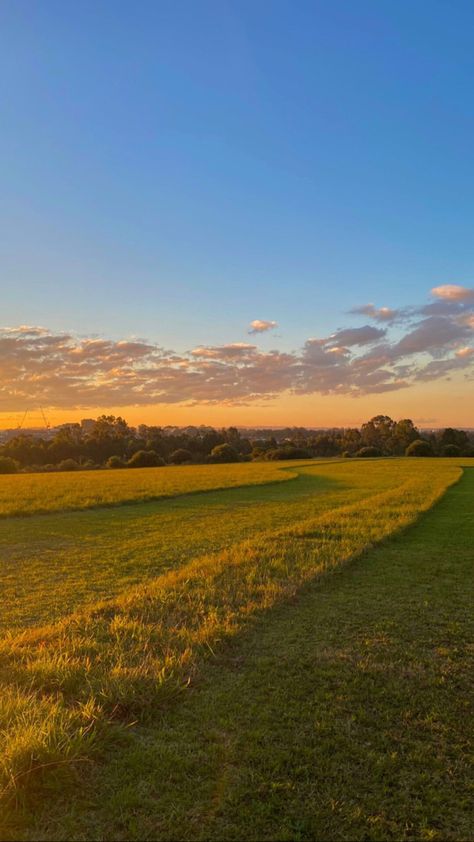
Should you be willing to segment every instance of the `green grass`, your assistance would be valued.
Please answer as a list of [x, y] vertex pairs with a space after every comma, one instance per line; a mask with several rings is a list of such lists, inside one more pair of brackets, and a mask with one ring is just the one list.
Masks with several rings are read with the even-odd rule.
[[474, 839], [472, 759], [473, 739], [473, 556], [474, 472], [471, 468], [445, 498], [413, 528], [306, 588], [298, 597], [260, 618], [209, 661], [197, 688], [157, 727], [142, 729], [139, 739], [96, 774], [84, 789], [50, 816], [40, 818], [52, 838], [237, 840], [386, 839]]
[[[455, 460], [392, 460], [317, 465], [286, 484], [181, 498], [182, 507], [174, 511], [181, 533], [212, 532], [230, 518], [211, 554], [195, 557], [192, 538], [183, 558], [157, 577], [148, 570], [141, 583], [104, 602], [82, 609], [55, 624], [7, 633], [0, 647], [0, 718], [5, 838], [32, 839], [208, 839], [352, 839], [469, 838], [467, 736], [464, 732], [469, 674], [465, 646], [469, 601], [472, 597], [472, 514], [474, 483], [470, 471], [417, 526], [392, 538], [426, 511], [461, 474]], [[172, 517], [171, 501], [160, 501], [142, 520]], [[13, 521], [39, 532], [52, 516]], [[42, 599], [38, 572], [35, 586], [38, 602]], [[120, 508], [141, 510], [149, 504]]]
[[[288, 477], [288, 481], [182, 495], [169, 499], [85, 510], [0, 520], [0, 591], [2, 595], [1, 630], [50, 623], [82, 605], [119, 594], [133, 585], [185, 564], [198, 556], [226, 548], [246, 539], [269, 532], [386, 490], [413, 473], [414, 465], [407, 461], [392, 465], [388, 472], [386, 462], [372, 462], [369, 469], [361, 470], [358, 462], [345, 461], [290, 468], [279, 467], [273, 478]], [[240, 479], [254, 479], [253, 464]], [[182, 487], [185, 493], [188, 486], [188, 470], [184, 469]], [[109, 471], [103, 480], [114, 480], [115, 474]], [[215, 466], [207, 466], [206, 470], [212, 478]], [[213, 480], [219, 483], [225, 478], [219, 473]], [[137, 477], [137, 488], [141, 487], [141, 477]]]

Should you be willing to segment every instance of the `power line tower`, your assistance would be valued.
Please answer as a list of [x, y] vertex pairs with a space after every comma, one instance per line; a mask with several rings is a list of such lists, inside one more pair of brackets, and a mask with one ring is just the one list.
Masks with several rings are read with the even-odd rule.
[[40, 405], [40, 409], [41, 413], [45, 426], [46, 429], [49, 430], [51, 426], [49, 421], [48, 420], [42, 407]]
[[[51, 425], [41, 405], [39, 408], [44, 425], [46, 430], [50, 430]], [[20, 421], [17, 426], [18, 431], [19, 430], [23, 429], [26, 419], [30, 412], [28, 407], [24, 412], [22, 417]]]

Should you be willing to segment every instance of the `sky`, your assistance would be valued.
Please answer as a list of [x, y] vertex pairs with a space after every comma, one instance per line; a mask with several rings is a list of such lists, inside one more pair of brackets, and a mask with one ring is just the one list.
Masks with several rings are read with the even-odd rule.
[[237, 1], [211, 0], [109, 0], [66, 3], [55, 0], [1, 0], [0, 15], [0, 427], [16, 426], [28, 408], [31, 423], [41, 423], [41, 407], [52, 424], [107, 412], [121, 413], [132, 423], [348, 426], [380, 413], [412, 418], [421, 426], [474, 426], [474, 194], [473, 3], [436, 0]]

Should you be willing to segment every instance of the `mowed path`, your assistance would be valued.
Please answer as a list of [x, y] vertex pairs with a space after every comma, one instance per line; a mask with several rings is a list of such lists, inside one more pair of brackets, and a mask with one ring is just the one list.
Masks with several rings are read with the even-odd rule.
[[[387, 462], [372, 462], [362, 470], [360, 463], [348, 461], [280, 469], [284, 477], [290, 471], [291, 478], [283, 481], [181, 495], [174, 498], [69, 512], [0, 519], [0, 631], [53, 622], [81, 605], [117, 595], [131, 586], [182, 565], [203, 554], [217, 551], [248, 538], [290, 525], [307, 518], [398, 486], [413, 470], [413, 464], [398, 462], [387, 467]], [[174, 469], [173, 476], [179, 475], [179, 469]]]
[[332, 840], [474, 839], [472, 776], [473, 721], [474, 469], [466, 469], [462, 478], [414, 527], [307, 587], [292, 603], [274, 608], [226, 646], [206, 665], [201, 682], [158, 726], [142, 730], [140, 739], [94, 774], [73, 798], [37, 818], [39, 831], [31, 830], [25, 838], [115, 839]]

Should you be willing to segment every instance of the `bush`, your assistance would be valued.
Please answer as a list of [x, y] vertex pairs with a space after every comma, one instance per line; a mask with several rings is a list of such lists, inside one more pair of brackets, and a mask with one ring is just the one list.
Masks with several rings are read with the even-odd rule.
[[265, 458], [272, 461], [277, 460], [306, 459], [311, 458], [311, 454], [306, 449], [293, 446], [285, 446], [268, 451]]
[[58, 463], [57, 468], [60, 471], [73, 471], [78, 470], [80, 466], [74, 459], [68, 458]]
[[212, 450], [210, 455], [208, 458], [208, 462], [213, 463], [226, 463], [239, 462], [240, 458], [238, 453], [230, 444], [225, 443], [215, 446]]
[[124, 468], [125, 464], [123, 460], [119, 455], [113, 455], [107, 460], [106, 464], [107, 468], [114, 469]]
[[18, 472], [19, 468], [19, 463], [14, 459], [10, 457], [0, 457], [0, 474], [14, 474]]
[[165, 464], [164, 459], [153, 450], [140, 450], [133, 454], [127, 463], [127, 467], [134, 468], [151, 467], [162, 466]]
[[352, 454], [350, 452], [346, 450], [340, 455], [345, 458], [351, 458]]
[[355, 454], [355, 456], [364, 458], [365, 457], [379, 457], [382, 455], [381, 451], [377, 448], [373, 446], [365, 446], [358, 450]]
[[433, 456], [433, 451], [429, 441], [418, 439], [414, 441], [406, 448], [405, 455], [408, 456], [420, 457]]
[[461, 455], [461, 448], [454, 444], [448, 444], [443, 447], [441, 451], [441, 455], [445, 457], [457, 457]]
[[182, 448], [173, 452], [169, 458], [169, 461], [174, 464], [179, 464], [177, 465], [183, 464], [187, 462], [191, 462], [193, 457], [190, 451]]

